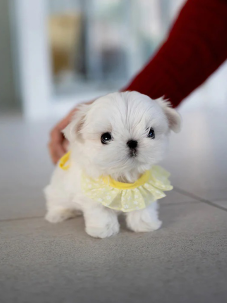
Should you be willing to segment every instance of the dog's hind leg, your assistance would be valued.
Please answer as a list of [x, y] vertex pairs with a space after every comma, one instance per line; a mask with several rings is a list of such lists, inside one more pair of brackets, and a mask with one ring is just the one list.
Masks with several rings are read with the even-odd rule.
[[74, 217], [77, 215], [76, 211], [59, 207], [53, 207], [48, 210], [46, 215], [45, 218], [48, 221], [52, 223], [58, 223]]
[[56, 223], [64, 221], [77, 215], [77, 213], [75, 209], [71, 207], [70, 203], [68, 203], [69, 197], [63, 193], [54, 191], [51, 188], [51, 186], [47, 186], [44, 191], [45, 193], [47, 208], [47, 213], [45, 217], [46, 220], [52, 223]]

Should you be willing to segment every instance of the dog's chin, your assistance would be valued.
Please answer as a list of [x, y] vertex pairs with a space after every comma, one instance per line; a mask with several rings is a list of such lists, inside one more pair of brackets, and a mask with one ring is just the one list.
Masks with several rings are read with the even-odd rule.
[[80, 165], [86, 172], [89, 176], [94, 178], [102, 176], [110, 176], [114, 179], [123, 182], [129, 182], [127, 183], [135, 182], [145, 171], [150, 170], [152, 166], [157, 164], [163, 157], [163, 152], [157, 151], [154, 153], [147, 151], [142, 151], [124, 152], [119, 155], [119, 152], [107, 153], [100, 153], [100, 151], [96, 149], [91, 146], [85, 148], [82, 144], [80, 150], [75, 147], [76, 155], [77, 160], [74, 161], [78, 163], [78, 158], [80, 159]]
[[154, 165], [156, 161], [152, 162], [153, 163], [148, 163], [144, 161], [141, 162], [137, 156], [129, 156], [125, 161], [119, 162], [117, 163], [113, 161], [108, 163], [108, 165], [103, 164], [105, 163], [100, 163], [100, 164], [96, 166], [98, 171], [99, 171], [99, 175], [106, 175], [110, 176], [114, 179], [123, 182], [130, 182], [128, 183], [134, 182], [146, 171], [150, 169]]

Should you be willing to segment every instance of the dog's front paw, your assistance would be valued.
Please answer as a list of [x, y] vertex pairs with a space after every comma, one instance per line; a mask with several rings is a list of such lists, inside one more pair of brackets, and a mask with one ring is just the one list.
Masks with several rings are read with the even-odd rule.
[[158, 220], [154, 221], [146, 222], [142, 221], [140, 222], [135, 229], [136, 232], [148, 232], [157, 230], [161, 227], [162, 223], [162, 221]]
[[98, 238], [104, 238], [109, 237], [115, 235], [119, 232], [119, 223], [117, 222], [113, 222], [115, 223], [110, 223], [105, 226], [86, 226], [86, 230], [87, 234], [93, 237]]
[[67, 209], [64, 209], [58, 208], [56, 209], [52, 209], [48, 211], [45, 217], [46, 220], [51, 223], [59, 223], [64, 221], [75, 216], [75, 212], [71, 210]]
[[128, 228], [136, 232], [149, 232], [154, 231], [160, 228], [163, 222], [159, 220], [158, 215], [157, 208], [157, 204], [153, 203], [153, 204], [146, 208], [141, 210], [131, 212], [127, 214], [127, 218], [126, 219]]
[[162, 221], [158, 220], [146, 221], [141, 220], [137, 222], [127, 222], [128, 227], [133, 231], [138, 232], [149, 232], [154, 231], [160, 228], [162, 224]]

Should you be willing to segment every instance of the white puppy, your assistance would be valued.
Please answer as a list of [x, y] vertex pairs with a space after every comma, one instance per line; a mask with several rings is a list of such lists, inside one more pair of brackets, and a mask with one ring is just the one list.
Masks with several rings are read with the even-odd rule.
[[[83, 212], [87, 233], [92, 237], [104, 238], [118, 233], [119, 229], [118, 216], [119, 211], [125, 211], [127, 226], [132, 230], [138, 232], [154, 231], [162, 225], [158, 218], [157, 203], [154, 199], [155, 194], [159, 198], [164, 196], [161, 190], [162, 183], [158, 188], [154, 187], [160, 182], [151, 176], [151, 187], [145, 173], [151, 170], [164, 156], [168, 141], [168, 136], [171, 130], [178, 132], [180, 128], [180, 115], [162, 99], [153, 100], [146, 96], [136, 92], [125, 92], [123, 93], [114, 93], [100, 98], [90, 105], [81, 105], [70, 123], [63, 132], [69, 143], [70, 156], [58, 165], [55, 170], [50, 183], [45, 189], [47, 204], [47, 212], [46, 219], [53, 223], [60, 222], [74, 216], [77, 209]], [[141, 185], [130, 189], [122, 189], [123, 187], [137, 183]], [[129, 205], [122, 202], [127, 197], [132, 200]], [[124, 204], [124, 209], [117, 208], [120, 202]], [[105, 183], [103, 178], [110, 180], [110, 184]], [[136, 208], [129, 209], [133, 204], [137, 204]], [[143, 184], [146, 180], [147, 187], [143, 189]], [[167, 190], [172, 189], [167, 183]], [[105, 193], [108, 189], [111, 195]], [[162, 175], [159, 180], [164, 180]], [[140, 201], [136, 201], [139, 195]], [[115, 199], [118, 194], [118, 201]], [[111, 203], [106, 200], [110, 199]]]

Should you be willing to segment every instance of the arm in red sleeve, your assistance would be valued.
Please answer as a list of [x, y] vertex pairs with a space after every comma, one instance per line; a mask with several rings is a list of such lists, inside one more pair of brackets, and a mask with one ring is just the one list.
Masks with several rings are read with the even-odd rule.
[[188, 0], [182, 9], [165, 42], [153, 58], [124, 90], [138, 91], [149, 96], [154, 99], [164, 96], [169, 99], [173, 106], [175, 107], [187, 96], [200, 85], [224, 62], [227, 57], [227, 0]]

